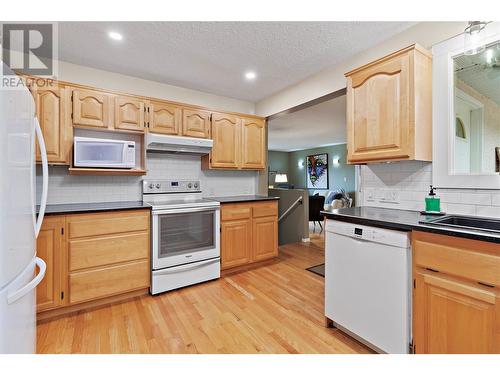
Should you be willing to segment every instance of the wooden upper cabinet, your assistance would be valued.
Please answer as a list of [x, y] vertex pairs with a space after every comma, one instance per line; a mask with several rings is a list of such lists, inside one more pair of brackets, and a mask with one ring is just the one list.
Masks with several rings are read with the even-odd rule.
[[266, 138], [265, 119], [242, 118], [241, 135], [241, 168], [246, 169], [265, 169], [266, 159]]
[[108, 128], [112, 127], [112, 107], [110, 97], [110, 95], [99, 91], [76, 88], [73, 88], [71, 93], [72, 97], [72, 125], [101, 128]]
[[[40, 124], [44, 138], [46, 149], [48, 162], [55, 164], [65, 164], [69, 163], [69, 154], [71, 147], [71, 128], [66, 125], [65, 118], [65, 110], [64, 87], [56, 85], [52, 87], [34, 87], [32, 93], [34, 97], [36, 108], [36, 114]], [[41, 159], [38, 143], [36, 143], [36, 161], [40, 163]]]
[[235, 169], [239, 167], [240, 143], [240, 130], [241, 120], [237, 117], [232, 115], [221, 113], [212, 113], [212, 132], [213, 146], [210, 157], [211, 159], [210, 166], [218, 168], [231, 168]]
[[37, 288], [37, 311], [49, 310], [59, 306], [64, 302], [64, 297], [63, 293], [65, 285], [63, 281], [65, 276], [64, 260], [64, 240], [63, 229], [65, 224], [65, 220], [64, 216], [49, 216], [45, 218], [37, 240], [37, 256], [44, 260], [47, 266], [46, 273], [44, 278]]
[[181, 122], [181, 109], [177, 106], [168, 103], [157, 101], [151, 101], [149, 105], [149, 132], [170, 135], [179, 135]]
[[182, 135], [184, 136], [200, 138], [210, 138], [210, 117], [211, 113], [209, 111], [189, 109], [185, 108], [182, 111]]
[[146, 108], [147, 104], [143, 99], [127, 96], [116, 96], [114, 99], [114, 128], [117, 129], [127, 130], [144, 132], [145, 126]]
[[347, 73], [347, 123], [348, 163], [360, 163], [396, 160], [432, 160], [432, 99], [431, 95], [432, 79], [432, 59], [430, 53], [417, 45], [413, 45]]

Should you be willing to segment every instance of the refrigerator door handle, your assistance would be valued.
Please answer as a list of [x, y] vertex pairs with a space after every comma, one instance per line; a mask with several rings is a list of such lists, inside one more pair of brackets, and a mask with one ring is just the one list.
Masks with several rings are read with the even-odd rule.
[[41, 282], [45, 275], [46, 269], [46, 263], [40, 258], [36, 257], [35, 262], [39, 269], [39, 271], [35, 278], [34, 278], [27, 284], [21, 288], [14, 292], [7, 294], [7, 304], [11, 304], [18, 300], [24, 296], [32, 290]]
[[42, 190], [40, 206], [38, 217], [35, 223], [35, 237], [38, 237], [41, 227], [44, 218], [47, 200], [48, 190], [48, 163], [45, 143], [40, 125], [37, 117], [35, 117], [35, 131], [39, 146], [42, 162]]

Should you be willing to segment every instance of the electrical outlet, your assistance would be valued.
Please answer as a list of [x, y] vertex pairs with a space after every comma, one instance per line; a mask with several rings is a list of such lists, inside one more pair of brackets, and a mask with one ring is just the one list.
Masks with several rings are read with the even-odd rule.
[[375, 198], [373, 189], [366, 189], [366, 199], [369, 200], [374, 200]]

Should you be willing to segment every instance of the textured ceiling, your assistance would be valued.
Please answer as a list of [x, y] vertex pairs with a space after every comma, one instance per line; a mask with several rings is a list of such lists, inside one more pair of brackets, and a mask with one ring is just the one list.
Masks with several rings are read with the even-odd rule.
[[491, 52], [489, 63], [487, 62], [486, 51], [480, 54], [469, 56], [465, 55], [461, 55], [455, 58], [455, 69], [457, 77], [483, 95], [491, 99], [500, 106], [500, 43], [488, 48]]
[[[400, 32], [414, 24], [409, 22], [60, 22], [59, 27], [59, 58], [64, 61], [211, 93], [256, 102], [325, 68], [331, 66]], [[259, 76], [255, 82], [249, 83], [244, 80], [243, 73], [248, 70], [255, 70]], [[108, 39], [107, 33], [112, 30], [122, 33], [124, 38], [121, 42]]]
[[346, 96], [344, 95], [334, 99], [285, 115], [269, 121], [269, 149], [276, 151], [292, 151], [346, 142]]

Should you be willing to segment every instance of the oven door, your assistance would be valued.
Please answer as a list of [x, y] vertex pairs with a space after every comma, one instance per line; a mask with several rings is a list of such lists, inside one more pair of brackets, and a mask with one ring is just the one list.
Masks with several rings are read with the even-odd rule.
[[219, 207], [201, 208], [175, 209], [168, 210], [153, 211], [152, 250], [153, 271], [154, 270], [175, 266], [218, 257], [220, 256], [220, 212]]

